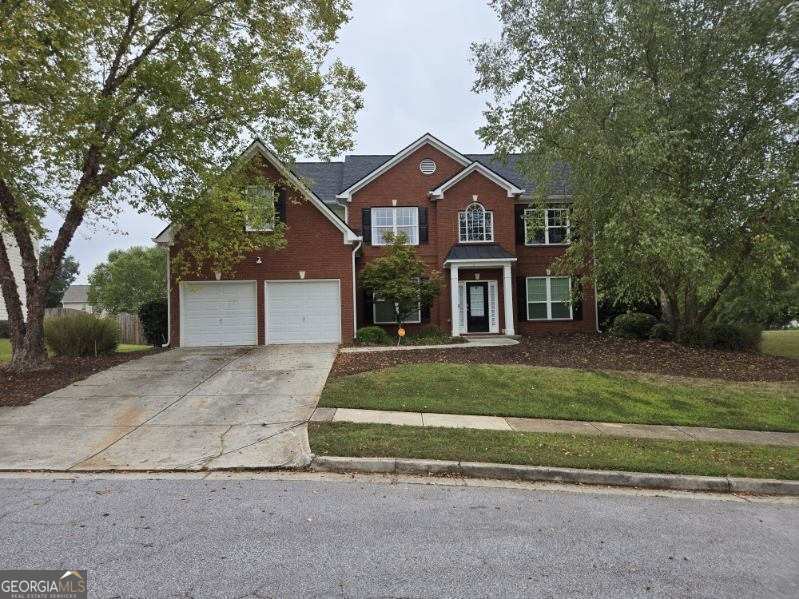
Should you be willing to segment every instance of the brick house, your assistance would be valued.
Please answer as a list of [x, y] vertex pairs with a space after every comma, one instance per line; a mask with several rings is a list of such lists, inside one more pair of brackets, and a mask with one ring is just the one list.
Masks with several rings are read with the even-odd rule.
[[[550, 274], [550, 263], [566, 249], [569, 239], [569, 190], [566, 174], [552, 186], [547, 210], [529, 208], [529, 191], [533, 186], [514, 169], [517, 156], [502, 164], [490, 154], [464, 155], [427, 133], [394, 155], [350, 155], [340, 162], [301, 162], [288, 169], [260, 142], [253, 143], [243, 155], [244, 161], [256, 161], [269, 181], [292, 181], [275, 194], [278, 217], [286, 224], [286, 246], [280, 250], [264, 250], [245, 257], [230, 277], [210, 272], [204, 279], [178, 281], [170, 274], [170, 344], [175, 346], [329, 342], [349, 342], [359, 327], [372, 323], [391, 328], [392, 309], [358, 288], [358, 271], [381, 253], [385, 232], [404, 232], [430, 269], [441, 271], [446, 283], [431, 307], [420, 311], [408, 326], [436, 325], [455, 334], [533, 334], [597, 330], [594, 290], [585, 286], [580, 303], [572, 305], [571, 287], [578, 279]], [[171, 225], [153, 240], [175, 252], [179, 236]], [[541, 226], [525, 226], [532, 219]]]

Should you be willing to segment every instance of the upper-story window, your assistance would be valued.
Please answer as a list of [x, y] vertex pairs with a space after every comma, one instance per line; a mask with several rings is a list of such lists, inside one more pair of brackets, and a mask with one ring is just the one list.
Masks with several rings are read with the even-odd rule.
[[246, 225], [247, 232], [269, 232], [274, 230], [276, 211], [275, 203], [276, 199], [276, 194], [273, 187], [265, 185], [248, 185], [245, 190], [246, 197], [258, 207], [263, 207], [263, 213], [260, 222], [251, 222]]
[[419, 216], [417, 207], [392, 207], [390, 208], [371, 208], [372, 245], [386, 245], [385, 234], [390, 233], [397, 234], [403, 232], [406, 236], [408, 245], [419, 245]]
[[465, 210], [459, 213], [459, 242], [463, 243], [476, 242], [490, 242], [494, 240], [493, 225], [493, 213], [486, 210], [481, 204], [474, 202], [468, 206]]
[[525, 229], [525, 245], [560, 245], [570, 243], [570, 209], [559, 207], [524, 209]]

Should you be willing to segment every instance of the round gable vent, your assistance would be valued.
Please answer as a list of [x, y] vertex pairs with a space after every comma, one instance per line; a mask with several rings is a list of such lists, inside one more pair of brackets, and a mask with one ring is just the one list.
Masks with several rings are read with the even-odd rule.
[[436, 163], [430, 159], [424, 159], [420, 162], [419, 167], [420, 170], [423, 174], [428, 175], [432, 174], [436, 171], [437, 167]]

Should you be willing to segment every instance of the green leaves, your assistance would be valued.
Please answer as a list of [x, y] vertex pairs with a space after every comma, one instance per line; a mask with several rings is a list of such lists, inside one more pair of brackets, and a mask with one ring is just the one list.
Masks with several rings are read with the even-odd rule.
[[166, 252], [160, 247], [132, 247], [126, 250], [114, 250], [109, 253], [107, 262], [97, 265], [89, 277], [90, 286], [88, 296], [89, 303], [98, 309], [115, 314], [122, 312], [137, 313], [140, 306], [146, 302], [166, 297]]
[[440, 275], [436, 272], [428, 270], [423, 261], [419, 259], [413, 246], [407, 245], [407, 237], [403, 234], [385, 233], [387, 244], [383, 255], [367, 263], [360, 275], [360, 281], [363, 288], [372, 293], [380, 300], [394, 305], [396, 322], [401, 323], [405, 321], [421, 307], [429, 306], [438, 294], [441, 287]]
[[473, 46], [477, 65], [476, 91], [494, 93], [496, 97], [478, 134], [501, 152], [523, 151], [522, 167], [531, 179], [538, 181], [536, 202], [545, 202], [554, 166], [563, 160], [570, 165], [577, 238], [558, 265], [561, 270], [596, 275], [602, 288], [613, 297], [631, 301], [659, 296], [662, 289], [673, 302], [677, 319], [707, 319], [735, 280], [750, 277], [766, 282], [789, 272], [797, 273], [797, 236], [789, 232], [799, 221], [799, 206], [795, 183], [799, 155], [795, 141], [799, 73], [795, 62], [788, 59], [796, 16], [788, 0], [675, 2], [594, 0], [589, 2], [497, 0], [494, 5], [504, 25], [502, 42]]

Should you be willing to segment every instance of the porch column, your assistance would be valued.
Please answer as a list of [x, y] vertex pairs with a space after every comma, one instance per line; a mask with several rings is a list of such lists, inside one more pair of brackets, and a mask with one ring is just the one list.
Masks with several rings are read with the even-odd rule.
[[451, 304], [451, 314], [452, 336], [460, 336], [459, 323], [459, 319], [460, 315], [458, 307], [459, 299], [459, 271], [458, 266], [454, 264], [450, 264]]
[[510, 263], [503, 265], [503, 285], [504, 303], [505, 335], [515, 335], [513, 307], [513, 296], [512, 298], [513, 289], [511, 267]]

